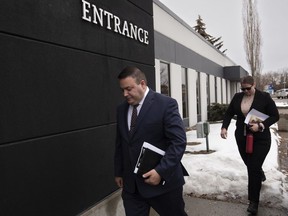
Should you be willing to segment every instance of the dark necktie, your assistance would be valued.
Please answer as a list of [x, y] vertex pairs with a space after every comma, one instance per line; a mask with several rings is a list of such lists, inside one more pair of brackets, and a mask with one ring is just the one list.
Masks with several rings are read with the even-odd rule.
[[131, 135], [134, 129], [136, 124], [137, 114], [137, 108], [139, 104], [135, 105], [133, 107], [132, 115], [131, 117], [130, 130], [129, 132]]

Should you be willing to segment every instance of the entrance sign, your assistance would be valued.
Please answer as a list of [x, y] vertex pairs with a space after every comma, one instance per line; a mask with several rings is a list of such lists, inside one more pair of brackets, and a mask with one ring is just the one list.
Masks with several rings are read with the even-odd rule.
[[90, 3], [86, 0], [82, 0], [82, 19], [89, 22], [93, 23], [114, 32], [135, 40], [147, 45], [149, 44], [149, 32], [146, 30], [132, 23], [125, 20], [122, 20], [117, 16], [110, 12], [98, 7], [94, 4]]

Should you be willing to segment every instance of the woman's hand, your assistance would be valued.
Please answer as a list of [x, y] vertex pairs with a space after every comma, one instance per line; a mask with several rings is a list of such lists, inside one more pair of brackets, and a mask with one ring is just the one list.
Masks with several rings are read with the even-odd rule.
[[228, 138], [227, 137], [227, 132], [226, 128], [222, 128], [221, 131], [220, 136], [224, 139]]
[[249, 123], [249, 127], [250, 131], [254, 132], [258, 132], [259, 130], [259, 124], [257, 123]]

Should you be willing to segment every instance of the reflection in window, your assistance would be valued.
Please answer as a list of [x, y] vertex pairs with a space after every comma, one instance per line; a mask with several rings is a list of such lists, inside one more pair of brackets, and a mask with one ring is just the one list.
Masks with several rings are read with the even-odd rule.
[[221, 104], [223, 104], [223, 81], [221, 77], [221, 82], [220, 83], [221, 87], [220, 85], [221, 89]]
[[209, 107], [210, 104], [210, 75], [207, 75], [206, 84], [207, 99], [207, 103]]
[[226, 84], [226, 105], [228, 102], [228, 80], [225, 80]]
[[160, 74], [161, 90], [161, 94], [163, 94], [169, 96], [170, 96], [170, 75], [169, 64], [161, 62], [160, 63]]
[[215, 75], [214, 79], [215, 85], [215, 102], [218, 103], [219, 101], [218, 102], [218, 98], [217, 95], [218, 97], [217, 91], [218, 91], [217, 87], [218, 89], [217, 82], [217, 78]]
[[187, 76], [187, 68], [183, 68], [182, 66], [181, 70], [182, 78], [182, 98], [183, 114], [183, 118], [185, 118], [189, 117], [188, 112], [188, 93]]
[[201, 103], [200, 96], [201, 98], [200, 85], [200, 72], [197, 72], [196, 88], [197, 105], [197, 122], [200, 122], [201, 120]]

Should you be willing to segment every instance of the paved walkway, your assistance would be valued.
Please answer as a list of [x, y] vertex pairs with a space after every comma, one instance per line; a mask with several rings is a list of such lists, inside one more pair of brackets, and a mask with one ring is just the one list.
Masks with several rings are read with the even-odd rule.
[[[251, 215], [247, 211], [248, 204], [238, 203], [233, 203], [225, 201], [219, 201], [197, 198], [188, 196], [184, 196], [186, 207], [187, 214], [190, 216], [244, 216]], [[288, 147], [287, 141], [288, 139], [288, 132], [281, 131], [283, 132], [279, 132], [282, 138], [281, 146], [280, 146], [279, 150], [282, 151], [282, 154], [279, 154], [279, 161], [281, 165], [282, 171], [288, 172], [287, 167], [288, 169], [288, 157], [287, 159]], [[288, 216], [288, 210], [279, 209], [262, 206], [260, 201], [260, 205], [259, 207], [257, 216]], [[282, 114], [288, 114], [288, 108], [278, 110]], [[158, 214], [152, 209], [150, 216], [158, 216]]]
[[[186, 211], [189, 216], [244, 216], [251, 215], [247, 212], [247, 208], [249, 206], [241, 203], [235, 203], [220, 201], [210, 200], [197, 198], [188, 196], [184, 196], [185, 201], [186, 205]], [[279, 209], [265, 207], [260, 204], [257, 216], [287, 216], [288, 214], [288, 209], [287, 211]], [[150, 216], [157, 216], [159, 215], [152, 210]]]

